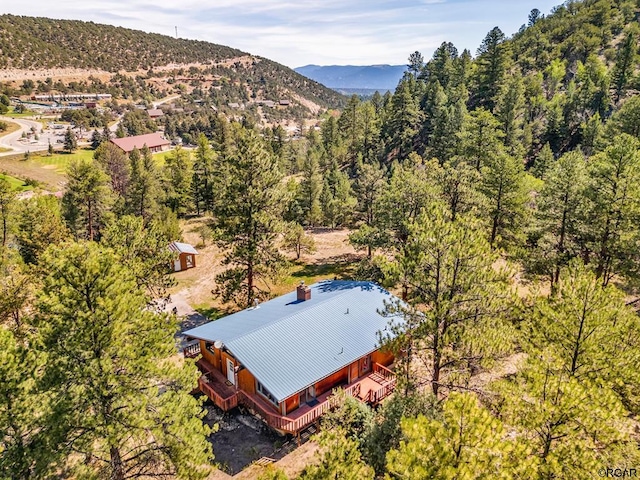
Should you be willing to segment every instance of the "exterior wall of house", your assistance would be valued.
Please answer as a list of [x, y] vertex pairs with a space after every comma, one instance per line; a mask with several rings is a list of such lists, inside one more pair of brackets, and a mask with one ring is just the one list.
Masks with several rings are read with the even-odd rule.
[[206, 342], [204, 340], [200, 340], [200, 350], [202, 354], [203, 358], [213, 365], [216, 369], [222, 372], [221, 363], [221, 353], [219, 349], [215, 349], [212, 345], [211, 347], [215, 352], [215, 354], [210, 352], [206, 347]]
[[390, 352], [384, 352], [381, 350], [377, 350], [371, 354], [371, 358], [372, 362], [377, 363], [384, 366], [388, 366], [392, 363], [394, 359], [394, 355]]
[[256, 384], [256, 380], [254, 376], [245, 367], [238, 372], [238, 387], [242, 390], [248, 393], [255, 394], [256, 390], [255, 386]]
[[321, 380], [315, 384], [315, 393], [318, 397], [332, 388], [342, 383], [347, 382], [348, 378], [349, 367], [345, 367], [332, 375]]
[[285, 403], [285, 414], [287, 414], [291, 412], [299, 407], [299, 393], [297, 393], [292, 396], [286, 399], [284, 403]]
[[354, 381], [358, 378], [359, 378], [359, 374], [358, 361], [354, 361], [349, 367], [350, 372], [349, 373], [349, 383], [350, 383]]
[[195, 268], [196, 266], [196, 255], [191, 254], [187, 253], [181, 253], [180, 255], [179, 253], [180, 270], [178, 271], [182, 271], [191, 268]]

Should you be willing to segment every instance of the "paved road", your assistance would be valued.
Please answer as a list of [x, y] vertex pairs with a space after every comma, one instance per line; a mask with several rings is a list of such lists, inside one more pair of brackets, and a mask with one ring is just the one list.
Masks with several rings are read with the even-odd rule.
[[[48, 149], [49, 137], [54, 144], [57, 138], [52, 131], [45, 130], [42, 134], [42, 124], [36, 121], [24, 119], [16, 119], [8, 117], [0, 117], [0, 120], [16, 123], [20, 126], [20, 129], [10, 134], [0, 137], [0, 147], [12, 149], [11, 151], [0, 153], [0, 156], [7, 155], [12, 155], [18, 153], [23, 153], [27, 151], [38, 151]], [[39, 134], [39, 141], [32, 140], [32, 141], [22, 139], [23, 132], [30, 132], [33, 126]]]

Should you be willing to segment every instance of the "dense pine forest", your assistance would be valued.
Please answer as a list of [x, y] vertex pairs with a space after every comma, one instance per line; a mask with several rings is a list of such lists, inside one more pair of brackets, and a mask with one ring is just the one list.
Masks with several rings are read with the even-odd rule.
[[[630, 0], [567, 1], [547, 15], [533, 9], [525, 25], [511, 37], [493, 27], [475, 53], [444, 42], [427, 61], [419, 51], [409, 55], [409, 69], [394, 92], [364, 100], [353, 96], [339, 114], [327, 114], [319, 127], [303, 129], [298, 139], [287, 137], [280, 127], [258, 128], [249, 117], [231, 120], [215, 111], [166, 118], [164, 127], [191, 136], [195, 149], [175, 148], [160, 165], [146, 148], [126, 155], [110, 142], [108, 129], [96, 136], [94, 160], [71, 163], [62, 199], [47, 194], [19, 201], [9, 183], [0, 178], [0, 218], [2, 225], [0, 308], [0, 478], [206, 478], [214, 461], [201, 400], [191, 395], [198, 375], [193, 362], [175, 358], [177, 319], [158, 308], [174, 280], [165, 271], [172, 258], [165, 245], [179, 237], [182, 218], [202, 217], [209, 235], [223, 253], [225, 270], [216, 277], [211, 294], [233, 310], [267, 299], [288, 266], [286, 251], [312, 251], [314, 228], [349, 229], [349, 242], [363, 254], [348, 276], [376, 281], [403, 299], [380, 314], [403, 314], [404, 324], [380, 336], [380, 343], [396, 354], [397, 392], [376, 411], [350, 397], [323, 419], [317, 461], [303, 470], [298, 479], [567, 479], [631, 475], [640, 468], [640, 319], [638, 315], [640, 272], [640, 86], [638, 46], [640, 4]], [[138, 133], [154, 129], [131, 112], [121, 128]], [[286, 472], [270, 467], [260, 478], [286, 480]], [[85, 36], [96, 26], [82, 23]]]

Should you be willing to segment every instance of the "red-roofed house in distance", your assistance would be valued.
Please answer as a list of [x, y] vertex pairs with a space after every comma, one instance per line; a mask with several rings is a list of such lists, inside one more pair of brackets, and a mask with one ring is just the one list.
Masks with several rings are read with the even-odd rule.
[[147, 112], [150, 118], [155, 119], [164, 116], [164, 112], [160, 109], [156, 109], [158, 108], [154, 109], [147, 109]]
[[196, 267], [196, 257], [199, 253], [192, 245], [173, 241], [168, 248], [173, 252], [178, 253], [178, 258], [174, 262], [172, 266], [173, 271], [177, 272]]
[[160, 152], [166, 149], [171, 145], [170, 141], [165, 139], [161, 134], [156, 132], [155, 133], [119, 138], [112, 138], [110, 141], [128, 154], [136, 148], [141, 149], [146, 145], [151, 152]]

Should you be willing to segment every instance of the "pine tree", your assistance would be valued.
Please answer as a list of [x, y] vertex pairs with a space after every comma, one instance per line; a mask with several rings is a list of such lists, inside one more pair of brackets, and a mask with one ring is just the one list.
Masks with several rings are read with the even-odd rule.
[[522, 146], [522, 140], [524, 116], [524, 85], [520, 76], [514, 75], [505, 82], [496, 105], [496, 115], [501, 124], [502, 130], [504, 134], [503, 140], [508, 152], [514, 156], [522, 156], [524, 153]]
[[474, 105], [484, 107], [491, 112], [494, 110], [498, 96], [503, 84], [508, 63], [509, 53], [504, 34], [498, 27], [494, 27], [487, 35], [478, 49], [477, 54], [477, 64], [476, 79], [477, 87]]
[[65, 133], [64, 140], [64, 148], [67, 152], [71, 153], [77, 149], [77, 139], [75, 133], [71, 130], [70, 126], [66, 131]]
[[540, 151], [536, 157], [530, 172], [537, 177], [541, 179], [545, 179], [548, 171], [553, 168], [555, 160], [554, 155], [549, 143], [547, 142]]
[[128, 213], [142, 217], [145, 222], [149, 222], [157, 213], [159, 209], [159, 200], [161, 195], [160, 188], [160, 176], [155, 162], [148, 148], [144, 146], [141, 152], [135, 149], [129, 154], [129, 160], [131, 167], [130, 181], [126, 203]]
[[499, 153], [490, 160], [482, 170], [482, 179], [481, 190], [488, 199], [488, 214], [490, 221], [489, 243], [494, 247], [499, 244], [518, 243], [520, 239], [526, 196], [523, 183], [523, 166], [521, 162], [504, 153]]
[[91, 240], [97, 239], [100, 229], [106, 222], [112, 200], [112, 192], [109, 186], [109, 178], [98, 165], [91, 161], [73, 161], [69, 166], [67, 172], [68, 181], [66, 190], [62, 199], [63, 215], [68, 227], [76, 238]]
[[61, 206], [59, 200], [53, 196], [35, 196], [34, 198], [26, 200], [22, 204], [17, 216], [16, 238], [18, 245], [18, 250], [24, 261], [29, 264], [37, 263], [39, 257], [50, 245], [59, 243], [68, 238], [69, 233], [62, 219]]
[[130, 177], [130, 162], [126, 155], [121, 149], [111, 142], [105, 142], [98, 146], [94, 153], [93, 157], [109, 177], [111, 181], [111, 188], [123, 201], [128, 192]]
[[235, 132], [235, 142], [228, 155], [221, 159], [217, 180], [220, 191], [214, 209], [214, 227], [218, 233], [216, 240], [217, 245], [226, 251], [223, 263], [228, 269], [216, 277], [217, 291], [224, 301], [233, 300], [237, 305], [245, 307], [250, 306], [265, 293], [265, 283], [276, 274], [284, 260], [276, 246], [282, 212], [286, 202], [286, 192], [276, 158], [267, 150], [255, 131], [238, 128]]
[[195, 159], [193, 167], [193, 177], [192, 182], [193, 196], [193, 200], [198, 216], [201, 214], [201, 210], [206, 211], [211, 211], [213, 206], [214, 196], [214, 153], [211, 148], [208, 139], [204, 134], [200, 134], [195, 152]]
[[135, 279], [137, 284], [146, 294], [148, 302], [166, 297], [168, 288], [174, 285], [174, 279], [168, 275], [167, 267], [173, 260], [173, 254], [167, 248], [167, 244], [172, 240], [164, 234], [156, 222], [152, 222], [145, 226], [144, 220], [141, 216], [124, 215], [113, 222], [104, 230], [101, 244], [112, 249], [117, 256], [119, 262], [126, 266]]
[[493, 114], [483, 108], [479, 108], [467, 115], [464, 122], [462, 132], [459, 134], [461, 138], [461, 152], [463, 157], [473, 166], [479, 171], [484, 167], [491, 158], [500, 150], [502, 146], [501, 142], [504, 136], [503, 132], [500, 129], [500, 124]]
[[1, 247], [5, 247], [7, 243], [10, 230], [10, 217], [15, 201], [15, 192], [8, 181], [4, 178], [0, 177], [0, 220], [2, 223], [2, 238]]
[[630, 29], [625, 36], [623, 41], [619, 44], [614, 67], [612, 73], [612, 81], [615, 91], [616, 101], [619, 101], [626, 91], [634, 72], [637, 61], [638, 48], [637, 43], [638, 33], [636, 29]]
[[417, 101], [412, 94], [411, 87], [407, 80], [401, 81], [392, 97], [389, 115], [388, 125], [389, 129], [386, 133], [388, 138], [387, 143], [387, 148], [391, 157], [401, 160], [405, 159], [413, 149], [415, 139], [418, 132], [421, 116]]
[[333, 166], [328, 173], [326, 177], [320, 199], [324, 220], [324, 224], [332, 228], [345, 225], [349, 223], [351, 219], [353, 210], [357, 202], [356, 198], [353, 196], [350, 182], [347, 174], [339, 170], [337, 163], [334, 162]]
[[379, 202], [387, 185], [384, 171], [379, 166], [367, 164], [360, 165], [354, 184], [354, 190], [357, 200], [357, 210], [358, 214], [357, 219], [362, 224], [358, 230], [349, 235], [349, 242], [357, 248], [367, 248], [367, 257], [371, 258], [373, 250], [380, 245], [380, 233], [378, 227]]
[[[507, 272], [493, 268], [497, 257], [473, 221], [449, 221], [446, 207], [436, 206], [409, 225], [408, 239], [403, 249], [394, 251], [394, 260], [383, 265], [387, 283], [402, 284], [407, 293], [403, 296], [417, 313], [409, 311], [410, 320], [405, 327], [399, 326], [397, 339], [383, 338], [383, 346], [390, 342], [396, 350], [412, 348], [416, 357], [426, 366], [426, 372], [417, 381], [428, 382], [435, 396], [447, 389], [463, 386], [468, 379], [470, 369], [501, 351], [508, 351], [513, 337], [503, 315], [511, 299], [507, 283]], [[404, 307], [396, 305], [392, 308], [407, 312]], [[490, 336], [480, 334], [490, 330], [495, 333]]]
[[587, 163], [583, 155], [578, 150], [564, 155], [551, 167], [546, 176], [546, 181], [537, 200], [538, 205], [534, 227], [534, 235], [537, 248], [530, 257], [533, 263], [537, 263], [537, 269], [549, 278], [553, 290], [559, 281], [561, 271], [571, 259], [577, 257], [580, 253], [584, 231], [583, 219], [585, 204], [585, 192], [587, 185]]
[[310, 466], [305, 469], [298, 478], [298, 480], [318, 480], [333, 479], [356, 480], [374, 480], [374, 470], [362, 461], [360, 452], [358, 449], [358, 444], [355, 440], [347, 438], [344, 431], [339, 428], [326, 431], [322, 433], [318, 441], [321, 447], [319, 454], [320, 460], [320, 464]]
[[94, 130], [92, 134], [90, 142], [91, 142], [91, 148], [95, 150], [98, 148], [103, 141], [101, 133], [97, 130]]
[[295, 223], [287, 225], [284, 233], [282, 246], [285, 251], [295, 252], [296, 256], [296, 260], [300, 260], [302, 254], [304, 253], [311, 254], [316, 252], [316, 246], [313, 237], [306, 234], [303, 227], [300, 224]]
[[55, 457], [56, 453], [46, 439], [47, 434], [51, 433], [54, 425], [45, 425], [45, 421], [50, 422], [56, 421], [50, 415], [50, 399], [38, 390], [36, 382], [39, 378], [39, 372], [43, 359], [37, 348], [28, 348], [8, 329], [0, 327], [0, 404], [0, 470], [0, 477], [21, 479], [44, 478], [45, 468]]
[[166, 205], [179, 217], [184, 215], [192, 208], [191, 201], [192, 197], [191, 190], [191, 185], [193, 177], [193, 167], [190, 152], [178, 146], [174, 151], [165, 157], [164, 175], [165, 201]]
[[632, 234], [637, 228], [637, 220], [640, 214], [640, 155], [638, 151], [640, 144], [638, 140], [626, 134], [615, 136], [612, 144], [603, 152], [591, 158], [589, 165], [590, 182], [587, 192], [589, 203], [586, 209], [589, 213], [585, 222], [590, 225], [588, 243], [588, 247], [592, 254], [592, 260], [596, 266], [597, 275], [601, 278], [604, 285], [608, 284], [616, 272], [632, 270], [633, 266], [626, 264], [633, 257], [636, 248], [631, 240]]
[[302, 168], [302, 178], [300, 185], [298, 196], [298, 202], [301, 208], [303, 217], [303, 223], [313, 226], [318, 224], [322, 218], [322, 211], [320, 202], [323, 186], [322, 176], [319, 167], [319, 158], [321, 154], [320, 150], [312, 144], [304, 156]]
[[210, 430], [201, 420], [204, 413], [199, 402], [190, 393], [198, 374], [194, 364], [175, 363], [169, 359], [176, 353], [174, 336], [177, 326], [169, 316], [156, 314], [146, 309], [146, 299], [132, 275], [113, 252], [94, 243], [67, 244], [64, 249], [50, 249], [42, 261], [43, 285], [37, 306], [36, 328], [48, 357], [43, 376], [44, 387], [50, 393], [61, 433], [57, 447], [65, 453], [83, 453], [88, 462], [68, 462], [68, 466], [79, 476], [87, 476], [91, 472], [117, 480], [123, 480], [133, 475], [170, 474], [182, 478], [202, 478], [208, 474], [206, 464], [211, 458], [211, 448], [206, 438]]
[[481, 406], [475, 396], [469, 393], [454, 393], [444, 402], [442, 419], [431, 420], [421, 415], [415, 419], [403, 419], [401, 423], [403, 438], [398, 448], [390, 451], [387, 456], [387, 468], [392, 477], [416, 480], [429, 478], [470, 480], [488, 478], [509, 480], [516, 478], [535, 478], [537, 471], [537, 462], [529, 457], [529, 447], [518, 438], [509, 438], [502, 423], [492, 416], [490, 412]]

